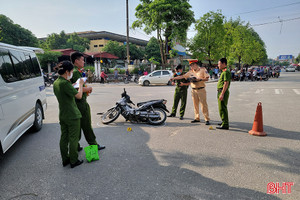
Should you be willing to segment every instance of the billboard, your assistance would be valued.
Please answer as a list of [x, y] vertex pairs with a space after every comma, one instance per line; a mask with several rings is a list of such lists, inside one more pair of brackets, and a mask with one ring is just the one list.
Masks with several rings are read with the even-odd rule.
[[278, 56], [278, 58], [279, 62], [281, 60], [289, 60], [293, 59], [293, 56], [291, 55], [282, 55]]

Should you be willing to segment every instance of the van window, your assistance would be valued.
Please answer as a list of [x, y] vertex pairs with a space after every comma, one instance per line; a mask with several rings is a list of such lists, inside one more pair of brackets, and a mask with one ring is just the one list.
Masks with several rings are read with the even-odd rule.
[[37, 76], [41, 76], [41, 72], [40, 68], [36, 55], [34, 53], [30, 53], [30, 56], [34, 71], [35, 75]]
[[18, 79], [15, 72], [9, 55], [8, 52], [2, 49], [0, 49], [0, 73], [4, 81], [10, 83], [8, 82], [13, 82], [18, 80]]
[[30, 77], [30, 68], [27, 67], [23, 61], [26, 60], [25, 57], [24, 53], [18, 51], [12, 50], [10, 50], [11, 56], [14, 66], [17, 75], [20, 80], [29, 79]]
[[153, 73], [152, 76], [160, 76], [161, 75], [161, 71], [157, 71]]
[[163, 71], [163, 75], [168, 75], [171, 74], [167, 71]]

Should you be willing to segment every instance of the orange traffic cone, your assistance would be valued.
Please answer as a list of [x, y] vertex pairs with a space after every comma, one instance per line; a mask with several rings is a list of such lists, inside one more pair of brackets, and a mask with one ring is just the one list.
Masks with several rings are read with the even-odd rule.
[[263, 103], [259, 102], [257, 107], [254, 120], [252, 130], [249, 131], [249, 134], [259, 136], [264, 136], [268, 135], [263, 131], [263, 123], [262, 108], [262, 104]]

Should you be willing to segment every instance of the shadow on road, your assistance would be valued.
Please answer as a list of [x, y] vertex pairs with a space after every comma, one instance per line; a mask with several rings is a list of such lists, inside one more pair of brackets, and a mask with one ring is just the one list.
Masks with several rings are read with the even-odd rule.
[[[256, 199], [279, 199], [278, 197], [269, 195], [258, 191], [245, 188], [231, 186], [204, 176], [194, 171], [180, 167], [184, 164], [200, 167], [222, 167], [232, 164], [225, 158], [202, 155], [198, 157], [179, 152], [168, 153], [161, 151], [157, 152], [168, 162], [167, 166], [160, 165], [148, 145], [150, 134], [143, 130], [143, 125], [131, 124], [132, 132], [126, 132], [127, 126], [122, 123], [117, 123], [112, 126], [94, 128], [98, 143], [104, 144], [107, 148], [99, 153], [100, 157], [99, 161], [84, 164], [73, 169], [69, 167], [62, 168], [59, 150], [59, 142], [60, 132], [58, 124], [45, 124], [41, 132], [34, 134], [26, 134], [8, 151], [0, 165], [0, 180], [1, 184], [0, 191], [0, 199], [20, 199], [21, 195], [35, 199], [128, 199], [132, 200], [151, 199], [173, 200], [214, 199]], [[80, 144], [87, 146], [83, 136]], [[80, 152], [80, 158], [84, 160], [84, 153]]]

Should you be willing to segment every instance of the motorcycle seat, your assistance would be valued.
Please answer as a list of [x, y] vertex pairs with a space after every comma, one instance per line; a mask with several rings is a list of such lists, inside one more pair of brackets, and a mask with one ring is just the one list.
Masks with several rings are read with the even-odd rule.
[[143, 104], [150, 103], [155, 103], [153, 102], [158, 103], [162, 103], [163, 101], [163, 99], [159, 99], [161, 100], [152, 100], [144, 102], [141, 102], [137, 103], [138, 108], [139, 107], [143, 105]]

